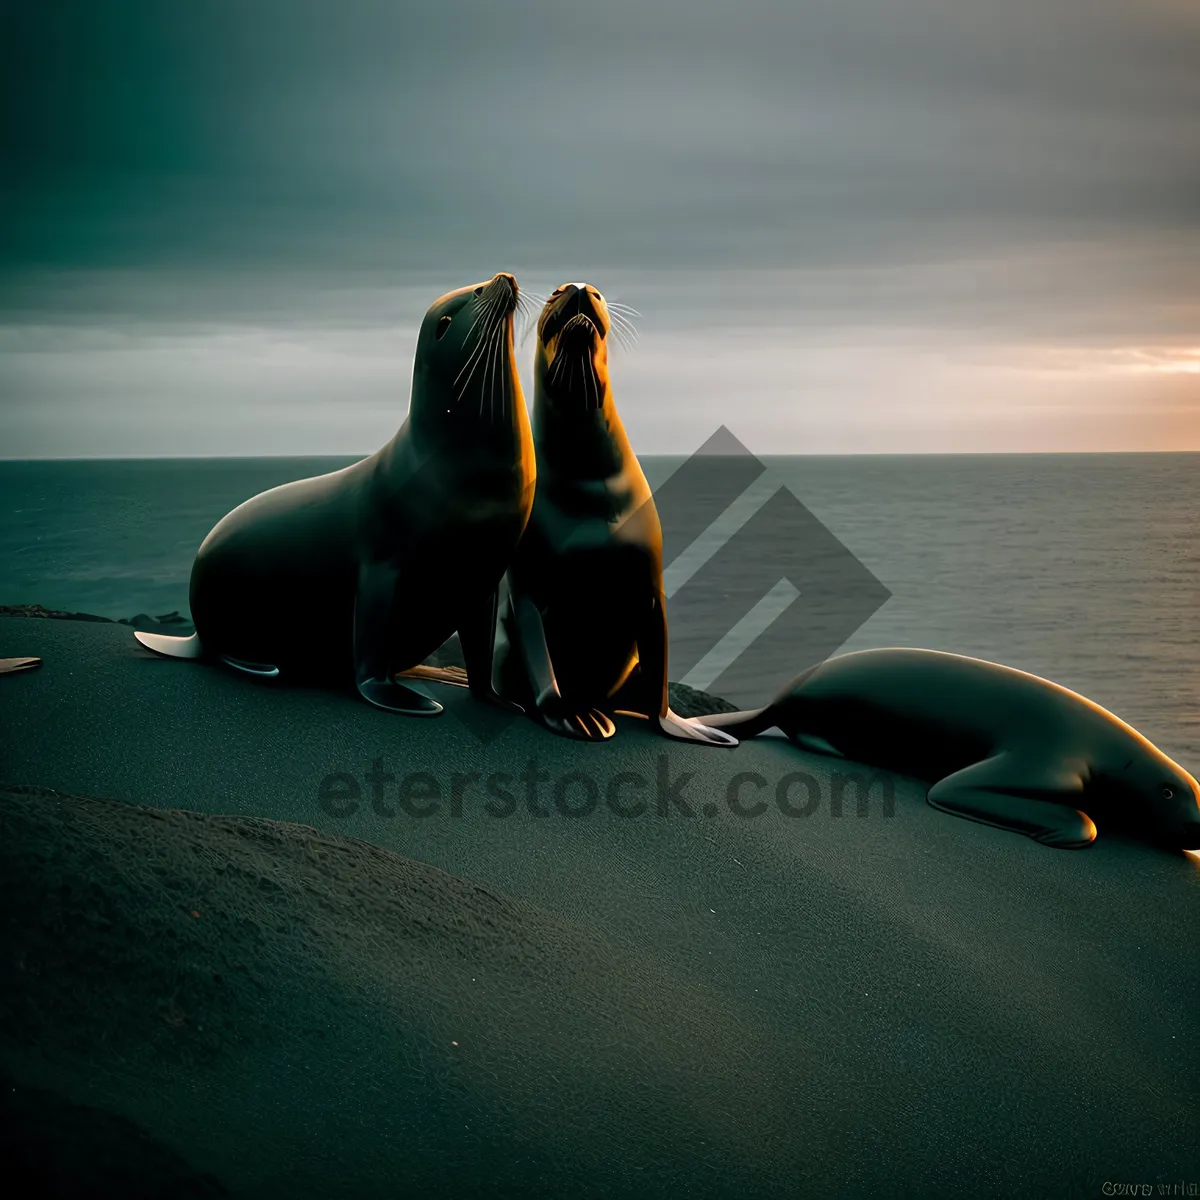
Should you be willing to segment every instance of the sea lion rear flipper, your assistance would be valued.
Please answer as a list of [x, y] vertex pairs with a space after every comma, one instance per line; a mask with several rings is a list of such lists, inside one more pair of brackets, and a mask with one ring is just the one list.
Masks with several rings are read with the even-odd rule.
[[1065, 764], [1048, 764], [1015, 752], [1004, 752], [945, 777], [930, 789], [926, 799], [932, 807], [987, 825], [1021, 833], [1054, 848], [1081, 848], [1091, 844], [1096, 836], [1095, 824], [1076, 805], [1082, 793], [1082, 775]]
[[13, 674], [35, 669], [41, 666], [42, 661], [40, 657], [20, 657], [18, 658], [6, 658], [0, 659], [0, 674]]
[[396, 673], [395, 679], [410, 679], [432, 681], [458, 687], [465, 688], [469, 687], [467, 673], [463, 668], [456, 666], [437, 666], [423, 663]]
[[141, 644], [161, 655], [185, 659], [197, 659], [203, 656], [203, 650], [198, 634], [194, 633], [186, 637], [160, 634], [136, 629], [135, 637]]
[[443, 711], [443, 706], [421, 691], [390, 678], [388, 660], [388, 635], [393, 615], [399, 573], [389, 564], [368, 561], [360, 567], [355, 603], [353, 636], [356, 686], [362, 698], [375, 707], [407, 715], [436, 716]]

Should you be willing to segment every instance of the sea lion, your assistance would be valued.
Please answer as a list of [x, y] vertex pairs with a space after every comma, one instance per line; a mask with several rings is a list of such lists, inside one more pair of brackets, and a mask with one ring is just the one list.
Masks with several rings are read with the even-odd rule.
[[458, 630], [472, 692], [484, 701], [506, 707], [491, 685], [498, 584], [529, 516], [534, 490], [534, 457], [530, 427], [513, 354], [512, 319], [520, 295], [513, 275], [499, 272], [491, 281], [445, 294], [429, 308], [419, 331], [408, 416], [394, 438], [375, 454], [343, 470], [273, 488], [241, 504], [218, 523], [199, 548], [190, 579], [190, 604], [196, 632], [190, 639], [137, 632], [138, 641], [159, 652], [182, 657], [211, 656], [250, 674], [354, 682], [363, 698], [378, 707], [413, 715], [437, 715], [443, 707], [394, 675], [422, 661]]
[[564, 736], [601, 741], [616, 732], [610, 714], [616, 710], [651, 717], [668, 736], [711, 745], [736, 746], [734, 738], [671, 712], [668, 702], [668, 644], [662, 572], [662, 531], [649, 486], [628, 440], [613, 399], [606, 354], [611, 321], [603, 295], [588, 283], [567, 283], [552, 292], [538, 320], [534, 380], [533, 427], [538, 479], [530, 521], [510, 566], [505, 625], [509, 643], [499, 668], [502, 692], [524, 706], [545, 727]]
[[1084, 806], [1107, 824], [1178, 849], [1200, 849], [1200, 783], [1124, 721], [1085, 697], [1038, 676], [976, 658], [923, 649], [875, 649], [835, 657], [799, 675], [764, 709], [702, 717], [703, 722], [749, 738], [775, 726], [802, 748], [920, 777], [932, 782], [927, 798], [932, 807], [978, 822], [1022, 833], [1054, 848], [1080, 848], [1096, 838], [1096, 827]]

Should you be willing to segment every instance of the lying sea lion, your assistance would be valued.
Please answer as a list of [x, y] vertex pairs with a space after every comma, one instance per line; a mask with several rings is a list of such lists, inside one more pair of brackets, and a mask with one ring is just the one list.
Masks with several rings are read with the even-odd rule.
[[610, 714], [619, 711], [651, 717], [668, 736], [710, 745], [733, 746], [736, 739], [672, 712], [668, 702], [668, 641], [662, 573], [662, 531], [649, 486], [628, 440], [613, 399], [606, 354], [610, 321], [604, 297], [591, 284], [569, 283], [554, 290], [538, 320], [533, 422], [538, 481], [530, 520], [509, 569], [510, 590], [504, 623], [509, 642], [500, 666], [501, 690], [552, 732], [585, 740], [604, 740], [616, 732]]
[[1096, 827], [1084, 806], [1112, 826], [1179, 849], [1200, 849], [1200, 783], [1124, 721], [1086, 698], [1036, 675], [974, 658], [924, 649], [876, 649], [835, 657], [798, 676], [764, 709], [702, 717], [705, 723], [748, 739], [774, 726], [802, 748], [930, 780], [927, 800], [932, 807], [988, 825], [1019, 832], [1051, 847], [1080, 848], [1096, 839]]
[[419, 331], [408, 416], [394, 438], [373, 455], [343, 470], [273, 488], [240, 505], [219, 522], [200, 546], [191, 574], [190, 603], [196, 633], [187, 639], [138, 631], [137, 640], [160, 653], [182, 657], [210, 656], [250, 674], [354, 682], [363, 698], [378, 707], [413, 715], [437, 715], [443, 706], [394, 676], [421, 662], [457, 630], [472, 691], [479, 699], [506, 707], [490, 683], [499, 583], [529, 517], [534, 488], [534, 446], [513, 352], [512, 317], [520, 296], [514, 276], [500, 272], [491, 281], [445, 294], [430, 307]]

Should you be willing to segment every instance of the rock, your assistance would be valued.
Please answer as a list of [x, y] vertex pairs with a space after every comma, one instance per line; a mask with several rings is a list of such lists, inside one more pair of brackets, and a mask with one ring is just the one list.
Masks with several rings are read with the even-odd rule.
[[112, 623], [110, 618], [98, 616], [92, 614], [68, 612], [60, 610], [50, 610], [41, 605], [10, 605], [0, 606], [0, 616], [7, 616], [33, 618], [65, 619], [108, 623]]
[[676, 714], [682, 717], [691, 717], [736, 711], [738, 706], [724, 699], [680, 683], [669, 683], [669, 698], [671, 707]]

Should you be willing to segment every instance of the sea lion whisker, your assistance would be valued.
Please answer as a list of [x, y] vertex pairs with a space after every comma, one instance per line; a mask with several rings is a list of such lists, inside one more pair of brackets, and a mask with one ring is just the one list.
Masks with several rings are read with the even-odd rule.
[[488, 331], [484, 330], [480, 333], [478, 341], [472, 351], [467, 363], [463, 367], [464, 372], [470, 366], [470, 371], [458, 391], [456, 399], [461, 401], [480, 363], [483, 359], [488, 345]]
[[487, 351], [483, 374], [481, 378], [480, 399], [480, 416], [482, 416], [485, 397], [490, 401], [491, 390], [494, 385], [492, 374], [494, 353], [497, 347], [497, 340], [495, 336], [498, 326], [491, 330], [489, 334]]
[[630, 320], [622, 314], [615, 312], [610, 312], [610, 328], [615, 328], [619, 327], [632, 337], [637, 338], [639, 333], [636, 328]]
[[632, 343], [626, 331], [620, 326], [614, 323], [610, 327], [610, 331], [616, 339], [618, 343], [624, 350], [629, 351], [632, 349]]
[[481, 303], [478, 299], [472, 302], [476, 313], [475, 318], [463, 339], [464, 346], [470, 338], [475, 329], [484, 318], [488, 305]]
[[482, 318], [486, 325], [498, 307], [503, 303], [503, 296], [497, 291], [490, 294], [486, 293], [473, 299], [472, 305], [476, 312], [476, 318], [466, 336], [468, 337]]
[[488, 340], [492, 331], [489, 325], [495, 312], [498, 308], [492, 310], [479, 334], [478, 339], [469, 356], [454, 383], [458, 384], [464, 372], [470, 370], [457, 397], [460, 401], [468, 386], [481, 357], [488, 344]]
[[581, 375], [583, 383], [584, 402], [586, 408], [590, 410], [594, 407], [592, 403], [592, 378], [593, 370], [590, 355], [581, 364]]
[[507, 329], [507, 321], [502, 319], [496, 326], [493, 336], [493, 360], [491, 374], [491, 382], [488, 392], [489, 416], [489, 423], [494, 423], [495, 415], [495, 402], [498, 389], [500, 393], [502, 412], [503, 410], [503, 390], [504, 342]]
[[639, 317], [643, 315], [637, 310], [631, 306], [626, 305], [609, 299], [606, 303], [609, 309], [624, 312], [630, 315]]
[[[463, 371], [470, 370], [465, 379], [461, 379], [461, 386], [457, 387], [456, 400], [461, 401], [482, 358], [486, 343], [485, 336], [481, 333], [480, 337], [463, 368]], [[462, 370], [454, 382], [457, 386], [462, 375]]]
[[506, 331], [506, 324], [502, 321], [497, 327], [494, 335], [495, 351], [492, 385], [489, 391], [489, 424], [494, 423], [495, 419], [495, 404], [498, 393], [501, 403], [501, 411], [503, 411], [504, 375], [503, 377], [504, 355], [503, 344]]
[[[475, 319], [463, 339], [463, 345], [466, 346], [476, 328], [482, 322], [478, 341], [471, 352], [472, 356], [485, 340], [491, 318], [491, 314], [495, 309], [497, 301], [494, 296], [488, 303], [480, 307]], [[455, 381], [457, 383], [463, 372], [467, 370], [470, 360], [470, 356]]]

